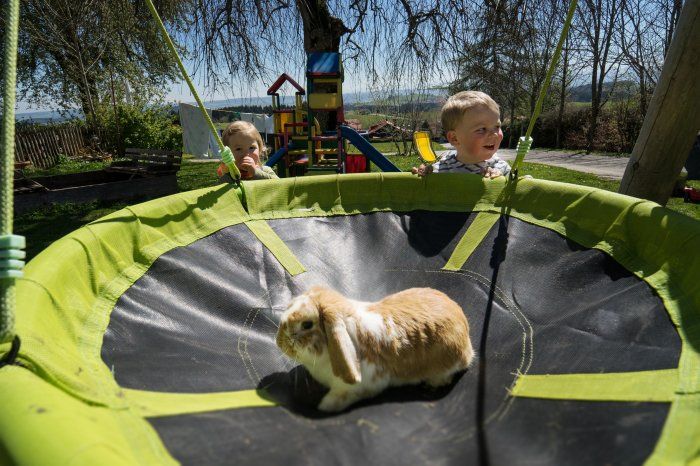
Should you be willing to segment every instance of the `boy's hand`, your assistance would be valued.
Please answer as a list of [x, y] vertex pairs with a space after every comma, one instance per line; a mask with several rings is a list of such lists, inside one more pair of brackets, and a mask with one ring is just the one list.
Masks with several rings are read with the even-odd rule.
[[493, 179], [504, 175], [503, 174], [500, 170], [491, 167], [487, 167], [482, 173], [485, 178]]
[[432, 165], [428, 165], [422, 164], [418, 167], [413, 167], [411, 171], [412, 173], [417, 175], [420, 177], [422, 177], [432, 173], [433, 169]]

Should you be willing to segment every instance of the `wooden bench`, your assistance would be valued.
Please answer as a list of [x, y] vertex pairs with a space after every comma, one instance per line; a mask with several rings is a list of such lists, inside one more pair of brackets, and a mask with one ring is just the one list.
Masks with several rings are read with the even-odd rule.
[[115, 172], [121, 172], [137, 174], [148, 176], [158, 176], [175, 174], [180, 168], [182, 159], [182, 152], [152, 149], [127, 148], [125, 152], [126, 160], [120, 160], [114, 162], [105, 170]]

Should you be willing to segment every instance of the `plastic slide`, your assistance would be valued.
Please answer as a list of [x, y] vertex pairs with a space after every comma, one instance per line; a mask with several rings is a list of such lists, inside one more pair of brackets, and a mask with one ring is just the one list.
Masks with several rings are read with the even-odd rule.
[[360, 133], [349, 127], [344, 125], [339, 127], [341, 128], [341, 135], [354, 145], [357, 149], [384, 172], [400, 172], [401, 170], [397, 167], [367, 141]]
[[[284, 155], [286, 153], [286, 149], [282, 146], [281, 148], [271, 155], [265, 164], [267, 166], [271, 167], [275, 166], [278, 162]], [[290, 143], [288, 148], [291, 149], [293, 148], [293, 144]]]
[[413, 133], [414, 144], [416, 149], [423, 162], [431, 164], [437, 160], [437, 157], [431, 146], [430, 134], [425, 131], [417, 131]]

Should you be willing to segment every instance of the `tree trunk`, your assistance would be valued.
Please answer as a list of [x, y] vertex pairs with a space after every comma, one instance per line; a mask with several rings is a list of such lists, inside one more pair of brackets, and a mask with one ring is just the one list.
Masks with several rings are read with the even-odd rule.
[[[313, 52], [339, 52], [341, 37], [349, 31], [341, 19], [331, 16], [326, 0], [297, 0], [297, 8], [302, 19], [304, 34], [304, 49], [307, 54]], [[321, 112], [314, 115], [320, 126], [322, 133], [335, 128], [337, 116], [336, 112]]]
[[586, 152], [589, 153], [593, 150], [595, 135], [597, 128], [598, 116], [600, 108], [600, 95], [597, 84], [597, 63], [593, 70], [591, 89], [592, 93], [591, 100], [591, 111], [589, 121], [589, 126], [587, 136]]
[[97, 114], [95, 104], [95, 100], [97, 97], [97, 88], [95, 80], [84, 75], [76, 81], [75, 84], [77, 86], [81, 105], [88, 128], [92, 131], [96, 131], [99, 125], [97, 118]]
[[306, 53], [315, 52], [338, 52], [339, 50], [341, 37], [349, 31], [341, 19], [331, 16], [326, 0], [297, 0], [297, 7], [302, 19], [304, 31], [304, 49]]
[[597, 122], [600, 105], [600, 89], [598, 85], [599, 77], [598, 78], [599, 66], [601, 61], [600, 54], [600, 3], [599, 1], [596, 10], [591, 9], [594, 14], [593, 22], [595, 20], [594, 32], [592, 44], [593, 44], [592, 50], [593, 56], [591, 82], [591, 112], [589, 120], [589, 126], [587, 136], [586, 152], [590, 153], [593, 149], [595, 134], [597, 127]]
[[700, 0], [687, 0], [680, 16], [672, 42], [665, 60], [661, 75], [650, 102], [648, 110], [621, 183], [619, 192], [625, 194], [648, 199], [664, 205], [670, 196], [677, 178], [687, 158], [700, 128], [700, 114], [697, 110], [697, 104], [700, 100], [700, 86], [697, 85], [696, 68], [700, 60]]
[[567, 80], [568, 68], [568, 35], [565, 41], [565, 45], [563, 50], [562, 65], [562, 81], [560, 89], [558, 114], [557, 115], [555, 148], [562, 148], [562, 137], [561, 133], [562, 131], [563, 121], [566, 99]]
[[646, 115], [647, 109], [647, 86], [645, 76], [645, 71], [646, 70], [642, 69], [639, 74], [640, 98], [640, 115]]

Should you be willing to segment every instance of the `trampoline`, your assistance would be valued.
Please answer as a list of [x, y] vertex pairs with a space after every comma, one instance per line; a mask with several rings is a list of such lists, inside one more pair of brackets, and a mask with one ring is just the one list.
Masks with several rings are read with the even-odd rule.
[[[29, 465], [217, 465], [224, 464], [347, 465], [467, 464], [500, 465], [698, 464], [700, 460], [700, 227], [698, 222], [653, 203], [591, 188], [523, 178], [487, 180], [468, 174], [443, 174], [420, 179], [405, 173], [371, 173], [243, 182], [182, 193], [129, 207], [95, 221], [54, 243], [30, 262], [15, 286], [3, 287], [3, 306], [16, 289], [17, 312], [0, 308], [0, 336], [22, 337], [0, 345], [0, 463]], [[278, 321], [289, 299], [315, 285], [327, 285], [354, 299], [373, 301], [409, 287], [430, 286], [446, 293], [461, 305], [468, 319], [477, 360], [448, 386], [434, 389], [421, 385], [393, 388], [332, 415], [315, 409], [324, 392], [302, 367], [287, 359], [274, 343]], [[14, 129], [14, 48], [16, 44], [18, 1], [13, 0], [8, 15], [3, 134], [9, 142]], [[21, 240], [11, 236], [11, 215], [1, 215], [0, 276], [21, 276]], [[531, 130], [547, 90], [544, 85], [514, 168], [529, 149]], [[204, 109], [150, 0], [148, 4], [199, 104]], [[4, 146], [6, 167], [12, 167], [12, 142]], [[575, 0], [570, 6], [558, 50], [573, 16]]]
[[[697, 222], [650, 202], [585, 187], [528, 179], [510, 183], [454, 173], [420, 179], [406, 173], [323, 176], [246, 182], [240, 188], [224, 185], [180, 194], [129, 207], [94, 222], [57, 241], [28, 264], [24, 279], [18, 281], [16, 333], [23, 338], [17, 363], [0, 369], [0, 452], [10, 464], [346, 464], [684, 464], [697, 459], [700, 448], [699, 357], [700, 262], [695, 251], [700, 234]], [[325, 391], [275, 346], [276, 323], [290, 298], [316, 284], [328, 285], [355, 299], [374, 300], [411, 286], [429, 286], [444, 291], [464, 307], [478, 359], [449, 386], [435, 390], [422, 385], [392, 389], [331, 416], [314, 408]]]

